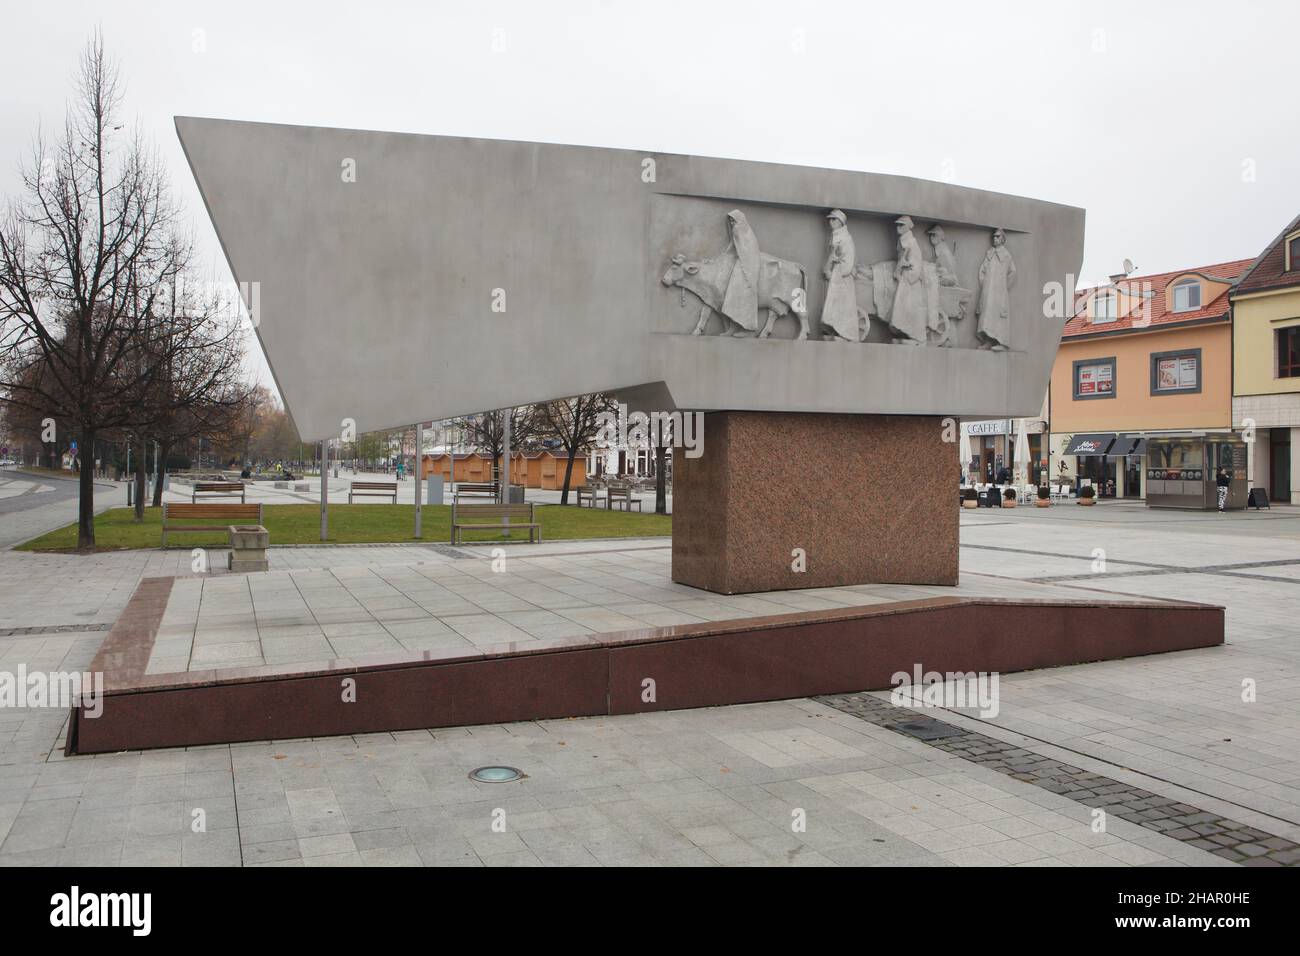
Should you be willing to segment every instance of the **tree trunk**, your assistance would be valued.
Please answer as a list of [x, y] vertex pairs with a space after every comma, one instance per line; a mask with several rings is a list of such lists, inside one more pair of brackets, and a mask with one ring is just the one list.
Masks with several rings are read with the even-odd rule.
[[136, 445], [135, 467], [134, 520], [138, 523], [143, 522], [144, 514], [144, 505], [146, 462], [145, 458], [146, 452], [146, 442], [143, 435], [137, 435], [135, 439]]
[[568, 451], [568, 460], [566, 466], [562, 491], [561, 505], [567, 505], [568, 501], [575, 451], [571, 447]]
[[[88, 469], [83, 458], [82, 466], [79, 470], [78, 539], [78, 550], [92, 550], [95, 546], [94, 521], [94, 480], [93, 463]], [[93, 454], [94, 430], [83, 426], [80, 435], [80, 449], [91, 448]]]
[[162, 442], [159, 447], [159, 458], [155, 478], [155, 484], [152, 503], [152, 507], [162, 507], [163, 478], [166, 472], [166, 461], [169, 454], [170, 445]]

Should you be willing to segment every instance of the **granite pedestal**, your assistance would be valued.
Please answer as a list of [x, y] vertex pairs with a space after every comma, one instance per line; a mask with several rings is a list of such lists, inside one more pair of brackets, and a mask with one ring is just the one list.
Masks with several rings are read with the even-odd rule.
[[956, 450], [941, 417], [727, 411], [705, 413], [702, 456], [692, 459], [679, 452], [674, 459], [673, 581], [723, 594], [875, 583], [956, 585], [958, 578], [958, 513], [953, 496], [958, 468]]

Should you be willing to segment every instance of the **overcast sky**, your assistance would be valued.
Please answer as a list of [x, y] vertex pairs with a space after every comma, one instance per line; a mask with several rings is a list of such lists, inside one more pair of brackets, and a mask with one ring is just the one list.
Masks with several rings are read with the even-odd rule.
[[96, 25], [127, 80], [126, 112], [156, 141], [183, 200], [207, 264], [219, 279], [229, 277], [171, 123], [179, 115], [621, 147], [901, 174], [1081, 206], [1088, 210], [1083, 283], [1101, 280], [1129, 256], [1142, 274], [1255, 256], [1300, 210], [1300, 104], [1294, 40], [1300, 35], [1300, 5], [1295, 2], [964, 2], [876, 3], [566, 0], [547, 2], [284, 2], [89, 2], [4, 0], [3, 105], [0, 109], [0, 192], [14, 191], [17, 165], [39, 124], [60, 125], [77, 56]]

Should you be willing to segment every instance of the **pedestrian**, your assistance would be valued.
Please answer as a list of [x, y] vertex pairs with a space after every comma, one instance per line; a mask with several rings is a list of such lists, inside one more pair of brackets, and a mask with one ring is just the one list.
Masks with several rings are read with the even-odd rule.
[[1226, 513], [1226, 506], [1229, 494], [1231, 479], [1225, 469], [1219, 468], [1216, 475], [1217, 495], [1217, 504], [1219, 513]]

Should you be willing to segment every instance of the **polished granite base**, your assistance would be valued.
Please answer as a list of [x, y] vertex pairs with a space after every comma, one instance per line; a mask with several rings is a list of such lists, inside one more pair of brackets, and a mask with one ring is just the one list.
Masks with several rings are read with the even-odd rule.
[[73, 708], [65, 752], [73, 754], [364, 733], [679, 709], [886, 688], [899, 671], [1007, 672], [1223, 644], [1224, 609], [1209, 605], [1117, 597], [1095, 600], [936, 597], [719, 621], [325, 661], [155, 673], [148, 666], [172, 588], [171, 578], [146, 578], [91, 663], [91, 670], [104, 673], [104, 701], [97, 717], [94, 704]]
[[722, 594], [883, 583], [956, 585], [958, 578], [958, 513], [953, 503], [958, 467], [951, 433], [939, 417], [729, 411], [704, 414], [702, 456], [674, 455], [673, 581]]

